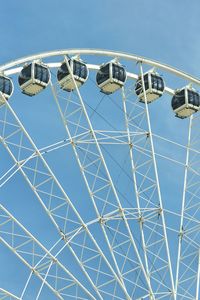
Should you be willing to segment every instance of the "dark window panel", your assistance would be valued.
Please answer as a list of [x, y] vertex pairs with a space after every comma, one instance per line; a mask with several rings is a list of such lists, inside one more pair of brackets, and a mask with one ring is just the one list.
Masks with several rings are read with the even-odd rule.
[[112, 68], [113, 78], [123, 82], [125, 82], [126, 76], [124, 68], [118, 65], [114, 64], [113, 63]]
[[32, 68], [32, 64], [29, 65], [24, 67], [21, 72], [19, 76], [18, 81], [20, 85], [24, 84], [26, 82], [31, 79], [31, 74], [32, 76], [31, 72]]
[[48, 68], [47, 68], [44, 66], [37, 64], [35, 64], [35, 75], [34, 73], [35, 79], [37, 79], [41, 81], [41, 82], [48, 83], [50, 75], [49, 76], [49, 72]]
[[12, 91], [12, 85], [11, 80], [2, 76], [1, 78], [0, 76], [0, 90], [3, 94], [10, 95], [11, 95]]
[[74, 61], [73, 64], [73, 74], [81, 78], [86, 79], [87, 77], [87, 66], [83, 63], [76, 61]]
[[185, 93], [185, 89], [182, 90], [176, 93], [177, 94], [173, 96], [172, 101], [172, 108], [175, 109], [179, 108], [180, 107], [186, 103]]
[[[139, 95], [143, 92], [142, 83], [142, 79], [140, 78], [141, 79], [137, 80], [135, 88], [136, 94]], [[144, 82], [145, 90], [148, 90], [149, 89], [148, 74], [145, 74], [143, 78], [144, 78]]]
[[199, 94], [193, 91], [188, 90], [188, 103], [189, 103], [196, 106], [200, 106], [200, 98]]
[[110, 64], [108, 64], [105, 66], [100, 68], [100, 70], [98, 71], [96, 79], [98, 84], [100, 84], [109, 79], [110, 75], [109, 72], [109, 68]]
[[59, 69], [58, 70], [57, 74], [57, 78], [59, 81], [63, 79], [65, 77], [69, 75], [69, 71], [67, 67], [66, 63], [63, 63]]

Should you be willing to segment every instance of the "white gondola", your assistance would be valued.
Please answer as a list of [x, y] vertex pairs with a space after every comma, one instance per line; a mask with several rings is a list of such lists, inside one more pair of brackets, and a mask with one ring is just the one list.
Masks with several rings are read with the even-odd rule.
[[[76, 83], [77, 87], [79, 87], [83, 85], [87, 79], [88, 77], [89, 72], [87, 67], [85, 63], [81, 60], [80, 59], [70, 58], [72, 59], [68, 59], [68, 61], [70, 68], [72, 71], [73, 77]], [[62, 89], [69, 92], [75, 89], [75, 85], [69, 70], [65, 61], [61, 64], [61, 65], [59, 69], [58, 68], [57, 77], [58, 81]]]
[[50, 79], [50, 72], [47, 66], [44, 64], [40, 62], [32, 62], [32, 63], [25, 65], [21, 71], [20, 76], [19, 74], [18, 80], [20, 87], [23, 93], [30, 96], [33, 96], [37, 94], [47, 87], [49, 83]]
[[[162, 96], [165, 87], [163, 78], [157, 73], [154, 71], [149, 71], [143, 75], [144, 84], [145, 88], [147, 103], [150, 103]], [[145, 98], [142, 85], [142, 78], [143, 77], [139, 76], [136, 82], [135, 87], [135, 91], [137, 95], [140, 100], [140, 102], [145, 102]]]
[[181, 88], [183, 89], [176, 90], [175, 94], [173, 97], [171, 102], [172, 108], [175, 113], [177, 117], [182, 118], [186, 118], [190, 116], [194, 113], [198, 111], [200, 108], [200, 96], [198, 92], [192, 88], [187, 86], [188, 87]]
[[10, 78], [7, 77], [3, 75], [0, 75], [0, 106], [4, 104], [6, 99], [7, 101], [11, 96], [13, 92], [14, 89], [13, 84]]
[[111, 61], [102, 65], [101, 64], [99, 71], [97, 72], [96, 79], [97, 84], [101, 91], [102, 92], [106, 94], [111, 94], [115, 92], [117, 90], [123, 87], [127, 77], [126, 72], [123, 66], [119, 63], [115, 61]]

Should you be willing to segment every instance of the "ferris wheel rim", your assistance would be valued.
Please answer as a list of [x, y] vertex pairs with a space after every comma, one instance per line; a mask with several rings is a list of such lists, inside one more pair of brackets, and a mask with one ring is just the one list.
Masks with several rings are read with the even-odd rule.
[[196, 84], [200, 85], [200, 79], [196, 77], [191, 75], [188, 73], [173, 67], [167, 64], [151, 59], [141, 56], [124, 52], [115, 51], [111, 50], [100, 49], [86, 48], [78, 48], [76, 49], [65, 49], [42, 52], [35, 54], [22, 57], [9, 62], [5, 64], [0, 65], [0, 72], [4, 72], [9, 69], [25, 63], [29, 62], [33, 60], [42, 59], [56, 56], [73, 55], [95, 55], [113, 57], [117, 57], [117, 58], [129, 60], [146, 64], [156, 68], [158, 68], [171, 73], [175, 75], [179, 76]]
[[[84, 55], [90, 55], [114, 57], [132, 60], [139, 64], [142, 70], [142, 64], [145, 64], [153, 66], [175, 74], [176, 75], [183, 78], [188, 79], [192, 82], [200, 84], [200, 80], [169, 66], [162, 64], [158, 62], [141, 57], [118, 52], [105, 50], [85, 49], [73, 49], [69, 50], [61, 50], [37, 54], [30, 56], [24, 57], [1, 66], [0, 65], [0, 72], [4, 72], [1, 70], [5, 70], [6, 75], [11, 69], [13, 71], [12, 74], [16, 74], [19, 68], [13, 69], [15, 66], [20, 65], [27, 62], [32, 62], [30, 61], [40, 59], [57, 56], [60, 57], [64, 56], [65, 60], [67, 55], [73, 55], [77, 54]], [[56, 68], [57, 63], [46, 63], [51, 68], [53, 64]], [[100, 65], [87, 65], [93, 67], [97, 67]], [[164, 222], [162, 228], [167, 228]], [[153, 153], [155, 157], [154, 149], [150, 151]], [[172, 291], [174, 293], [174, 297], [176, 296], [173, 288]], [[89, 224], [93, 224], [93, 221], [90, 221]], [[148, 113], [147, 105], [146, 103], [146, 110]], [[99, 222], [100, 219], [94, 219]], [[103, 157], [103, 156], [100, 152], [100, 156]], [[97, 140], [95, 143], [99, 143]], [[140, 264], [143, 266], [143, 262]], [[146, 274], [146, 268], [144, 271]], [[119, 273], [121, 276], [121, 270]], [[76, 89], [79, 91], [77, 86]], [[151, 288], [151, 284], [150, 286], [149, 290]], [[155, 296], [153, 291], [153, 296]], [[157, 185], [159, 186], [159, 182]], [[124, 291], [126, 292], [126, 288]], [[200, 275], [200, 268], [199, 273]], [[148, 277], [147, 280], [148, 283]], [[131, 74], [133, 73], [128, 73]], [[139, 75], [134, 75], [137, 76]], [[144, 86], [144, 81], [143, 84]]]

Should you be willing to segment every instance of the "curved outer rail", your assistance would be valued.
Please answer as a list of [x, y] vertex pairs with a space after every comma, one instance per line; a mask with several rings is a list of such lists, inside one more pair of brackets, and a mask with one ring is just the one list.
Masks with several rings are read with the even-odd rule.
[[[16, 74], [20, 72], [24, 63], [30, 62], [34, 60], [38, 60], [52, 57], [56, 57], [68, 55], [92, 55], [107, 56], [111, 58], [115, 57], [119, 59], [124, 59], [141, 63], [149, 65], [149, 66], [158, 68], [187, 80], [191, 83], [195, 84], [200, 85], [200, 79], [197, 78], [177, 69], [162, 63], [152, 60], [139, 56], [123, 53], [112, 51], [105, 50], [85, 49], [71, 49], [67, 50], [60, 50], [41, 53], [25, 57], [12, 61], [6, 64], [0, 66], [0, 72], [5, 73], [5, 75], [9, 75]], [[47, 65], [51, 68], [58, 68], [62, 62], [47, 62]], [[88, 68], [92, 70], [98, 70], [100, 65], [93, 64], [87, 64]], [[137, 79], [138, 75], [133, 73], [127, 72], [128, 77], [133, 79]], [[174, 94], [174, 90], [168, 87], [165, 87], [165, 91], [172, 95]], [[198, 279], [199, 277], [199, 269], [198, 270]], [[197, 285], [197, 291], [199, 288]]]
[[[22, 69], [24, 67], [18, 67], [16, 68], [15, 68], [4, 71], [4, 74], [8, 76], [11, 75], [19, 73]], [[57, 62], [55, 63], [47, 63], [46, 65], [51, 68], [59, 68], [61, 66], [61, 62]], [[91, 64], [86, 64], [90, 71], [91, 70], [99, 70], [100, 66], [101, 65]], [[136, 80], [138, 79], [138, 75], [130, 72], [126, 72], [128, 78], [132, 78], [132, 79]], [[174, 95], [175, 91], [174, 90], [170, 88], [165, 86], [165, 92], [170, 93], [168, 94]]]
[[64, 50], [58, 50], [41, 53], [28, 56], [20, 58], [21, 59], [14, 60], [8, 63], [4, 64], [0, 66], [0, 72], [3, 72], [11, 68], [15, 67], [19, 65], [33, 60], [42, 59], [55, 56], [72, 55], [96, 55], [113, 57], [130, 60], [143, 63], [169, 72], [179, 76], [192, 82], [193, 83], [200, 85], [200, 79], [197, 78], [187, 73], [172, 67], [166, 64], [163, 64], [157, 61], [152, 60], [144, 57], [130, 54], [113, 51], [97, 49], [68, 49]]

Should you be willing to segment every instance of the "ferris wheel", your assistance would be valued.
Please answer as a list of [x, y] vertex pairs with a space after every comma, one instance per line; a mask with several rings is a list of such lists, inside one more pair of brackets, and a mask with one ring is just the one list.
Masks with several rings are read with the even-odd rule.
[[1, 189], [0, 218], [0, 299], [54, 299], [133, 300], [184, 299], [199, 300], [200, 263], [200, 116], [198, 112], [200, 108], [199, 79], [162, 63], [130, 54], [105, 50], [83, 49], [73, 49], [42, 53], [15, 60], [0, 66], [0, 131], [1, 153], [0, 184]]

